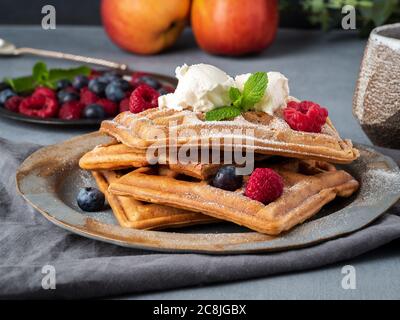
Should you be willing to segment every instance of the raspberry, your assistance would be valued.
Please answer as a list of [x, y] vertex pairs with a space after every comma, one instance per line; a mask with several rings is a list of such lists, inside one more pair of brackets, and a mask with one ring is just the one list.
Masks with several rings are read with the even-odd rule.
[[55, 99], [56, 97], [56, 93], [52, 89], [45, 87], [37, 87], [33, 93], [32, 96], [35, 97], [41, 95], [50, 98]]
[[43, 95], [38, 95], [32, 96], [23, 99], [19, 107], [19, 112], [24, 115], [32, 117], [47, 118], [56, 117], [58, 110], [58, 104], [56, 99], [50, 98]]
[[116, 115], [118, 111], [118, 105], [112, 101], [107, 99], [106, 99], [102, 98], [104, 99], [100, 99], [95, 103], [103, 107], [107, 117], [111, 117]]
[[290, 101], [287, 105], [283, 112], [284, 118], [285, 120], [293, 130], [300, 131], [308, 132], [321, 133], [322, 127], [326, 122], [328, 115], [328, 110], [313, 102], [309, 101], [304, 101], [300, 102]]
[[251, 175], [247, 183], [245, 193], [246, 196], [254, 200], [267, 204], [277, 199], [282, 195], [284, 186], [283, 182], [283, 178], [273, 170], [268, 168], [256, 168]]
[[119, 105], [119, 112], [121, 113], [127, 111], [129, 111], [129, 98], [126, 98], [122, 100]]
[[89, 87], [85, 87], [80, 90], [80, 102], [85, 106], [96, 103], [99, 99], [99, 97], [94, 93], [87, 88]]
[[63, 104], [59, 111], [58, 117], [61, 119], [68, 120], [76, 120], [81, 118], [81, 114], [84, 107], [85, 106], [81, 103], [77, 101], [71, 101]]
[[13, 112], [18, 112], [20, 103], [23, 99], [22, 97], [18, 96], [12, 96], [11, 98], [7, 99], [4, 105], [6, 109], [7, 109]]
[[160, 96], [159, 92], [154, 89], [146, 84], [142, 84], [133, 91], [130, 98], [130, 104], [129, 108], [132, 113], [139, 113], [145, 110], [158, 107], [158, 97]]

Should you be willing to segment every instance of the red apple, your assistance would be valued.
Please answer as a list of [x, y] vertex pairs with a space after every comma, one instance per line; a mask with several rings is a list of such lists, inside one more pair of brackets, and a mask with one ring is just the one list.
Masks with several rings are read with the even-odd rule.
[[104, 27], [107, 33], [115, 44], [126, 50], [141, 54], [155, 54], [173, 45], [185, 27], [190, 11], [191, 0], [102, 0], [101, 5], [101, 14]]
[[200, 47], [206, 51], [213, 54], [230, 55], [239, 55], [260, 52], [270, 45], [274, 40], [277, 30], [279, 17], [277, 0], [253, 0], [249, 1], [239, 0], [193, 0], [191, 14], [191, 21], [193, 30], [197, 41]]

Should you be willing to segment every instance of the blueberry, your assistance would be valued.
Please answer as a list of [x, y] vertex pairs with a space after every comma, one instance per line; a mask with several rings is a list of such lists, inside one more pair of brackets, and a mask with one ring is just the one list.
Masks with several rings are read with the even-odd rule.
[[92, 104], [85, 107], [85, 108], [83, 112], [83, 116], [88, 119], [103, 119], [107, 116], [106, 115], [104, 108], [100, 105], [96, 104]]
[[70, 81], [67, 79], [64, 79], [57, 81], [56, 86], [57, 90], [62, 90], [72, 85]]
[[80, 99], [80, 95], [78, 93], [65, 90], [60, 90], [57, 95], [58, 99], [61, 104], [72, 101], [77, 101]]
[[152, 87], [157, 90], [158, 89], [161, 87], [161, 83], [157, 80], [149, 76], [142, 76], [140, 79], [141, 82], [146, 84]]
[[89, 81], [88, 77], [81, 75], [75, 77], [72, 83], [73, 87], [77, 89], [81, 89], [86, 86], [88, 85]]
[[104, 96], [104, 92], [107, 85], [107, 83], [103, 82], [97, 78], [90, 80], [88, 85], [89, 89], [90, 90], [99, 96]]
[[82, 188], [79, 192], [77, 198], [77, 203], [80, 208], [84, 211], [88, 212], [92, 212], [101, 211], [104, 207], [105, 202], [105, 198], [104, 194], [97, 189], [95, 188], [88, 187], [86, 188]]
[[107, 99], [112, 100], [110, 101], [118, 102], [125, 98], [125, 93], [123, 89], [116, 82], [112, 82], [108, 84], [105, 91]]
[[121, 78], [121, 76], [114, 71], [110, 71], [105, 73], [98, 78], [101, 82], [109, 83], [116, 80], [120, 80]]
[[8, 88], [0, 92], [0, 105], [4, 105], [4, 104], [7, 100], [13, 96], [17, 95], [16, 94], [14, 91]]
[[234, 191], [241, 187], [243, 182], [243, 176], [240, 175], [236, 175], [236, 168], [233, 166], [225, 166], [221, 168], [220, 168], [213, 180], [213, 186], [217, 187], [218, 188], [230, 191]]
[[132, 88], [130, 83], [127, 81], [123, 79], [118, 79], [114, 80], [110, 83], [114, 83], [121, 87], [123, 91], [127, 91], [131, 89]]

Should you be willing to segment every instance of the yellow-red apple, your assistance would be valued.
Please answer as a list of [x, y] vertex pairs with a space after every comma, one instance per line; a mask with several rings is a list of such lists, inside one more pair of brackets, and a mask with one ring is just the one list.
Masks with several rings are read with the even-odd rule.
[[277, 31], [279, 17], [277, 0], [253, 0], [249, 1], [239, 0], [193, 0], [191, 12], [191, 20], [192, 28], [199, 46], [209, 53], [225, 55], [240, 55], [259, 52], [263, 50], [273, 42]]
[[104, 27], [107, 33], [115, 44], [126, 50], [141, 54], [154, 54], [160, 52], [174, 44], [184, 28], [190, 13], [191, 0], [102, 0], [101, 5], [101, 15]]

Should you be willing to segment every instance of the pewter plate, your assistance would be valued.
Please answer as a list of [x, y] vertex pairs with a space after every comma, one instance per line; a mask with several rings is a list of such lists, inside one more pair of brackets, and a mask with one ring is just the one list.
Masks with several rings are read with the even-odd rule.
[[400, 198], [400, 171], [394, 161], [369, 147], [357, 145], [361, 153], [360, 159], [345, 167], [361, 184], [360, 190], [349, 199], [338, 198], [326, 206], [312, 219], [284, 234], [274, 237], [257, 233], [230, 223], [222, 223], [162, 231], [146, 231], [123, 228], [118, 225], [110, 209], [96, 213], [85, 213], [78, 208], [75, 200], [78, 190], [83, 187], [96, 185], [90, 174], [78, 168], [78, 161], [81, 156], [99, 144], [107, 143], [110, 138], [96, 133], [75, 138], [60, 144], [43, 148], [26, 159], [17, 172], [17, 182], [18, 190], [26, 200], [50, 221], [63, 228], [86, 237], [127, 247], [170, 252], [195, 252], [213, 254], [233, 254], [288, 250], [308, 246], [354, 232], [368, 225], [380, 216]]

